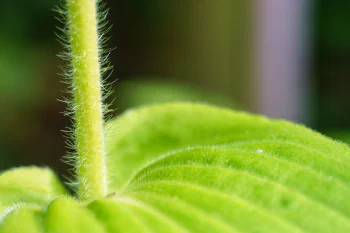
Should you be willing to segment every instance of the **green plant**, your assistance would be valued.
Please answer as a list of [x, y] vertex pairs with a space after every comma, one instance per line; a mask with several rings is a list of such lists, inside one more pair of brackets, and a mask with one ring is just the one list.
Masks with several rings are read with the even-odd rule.
[[336, 142], [306, 128], [287, 122], [211, 106], [186, 103], [154, 105], [129, 111], [118, 118], [109, 122], [103, 127], [100, 83], [101, 67], [97, 63], [101, 53], [97, 46], [96, 0], [68, 0], [68, 16], [72, 70], [74, 99], [70, 105], [74, 113], [75, 127], [73, 131], [75, 136], [77, 187], [76, 195], [70, 195], [50, 169], [34, 167], [12, 169], [0, 174], [0, 232], [36, 233], [41, 232], [55, 233], [62, 232], [69, 233], [160, 232], [350, 232], [350, 185], [350, 150], [347, 145]]
[[212, 104], [223, 107], [230, 107], [236, 109], [242, 109], [242, 107], [237, 104], [228, 96], [213, 92], [209, 90], [203, 90], [199, 88], [195, 88], [187, 84], [181, 84], [173, 82], [162, 81], [160, 78], [156, 79], [153, 77], [147, 77], [147, 81], [143, 81], [145, 78], [128, 81], [119, 82], [115, 90], [115, 97], [114, 106], [120, 110], [125, 110], [129, 108], [133, 108], [151, 104], [155, 104], [175, 102], [192, 102], [197, 103]]

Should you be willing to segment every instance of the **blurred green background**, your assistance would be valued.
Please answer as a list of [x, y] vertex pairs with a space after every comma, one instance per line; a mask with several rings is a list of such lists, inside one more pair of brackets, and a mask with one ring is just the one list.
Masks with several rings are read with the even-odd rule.
[[[110, 99], [115, 99], [113, 106], [115, 115], [121, 114], [125, 109], [149, 103], [183, 100], [209, 103], [284, 118], [283, 107], [291, 111], [301, 111], [302, 117], [284, 117], [304, 124], [341, 140], [350, 142], [350, 93], [349, 89], [350, 83], [350, 1], [313, 0], [303, 15], [299, 32], [305, 40], [301, 40], [297, 56], [302, 56], [308, 64], [304, 68], [297, 88], [289, 88], [288, 101], [299, 96], [298, 90], [303, 90], [302, 98], [293, 105], [265, 101], [273, 113], [269, 113], [259, 101], [271, 92], [279, 89], [279, 82], [266, 83], [256, 66], [269, 58], [257, 55], [261, 33], [269, 35], [259, 21], [263, 4], [270, 4], [274, 1], [233, 0], [179, 0], [175, 1], [153, 0], [106, 0], [110, 13], [108, 19], [114, 26], [108, 35], [113, 38], [108, 42], [111, 47], [117, 47], [111, 55], [111, 61], [114, 66], [114, 73], [108, 78], [113, 82], [114, 92]], [[18, 1], [2, 0], [0, 11], [0, 150], [0, 169], [23, 165], [46, 165], [63, 174], [67, 167], [60, 159], [65, 153], [64, 138], [61, 130], [69, 125], [69, 120], [61, 114], [65, 107], [58, 99], [65, 95], [61, 91], [66, 87], [61, 82], [58, 66], [64, 63], [55, 55], [62, 49], [55, 36], [57, 23], [53, 9], [58, 2], [54, 0]], [[285, 21], [299, 18], [297, 14], [289, 19], [281, 18], [277, 13], [287, 9], [280, 9], [275, 4], [268, 12], [283, 29]], [[256, 94], [262, 91], [262, 84], [268, 87], [262, 95]], [[298, 108], [304, 103], [308, 103], [307, 108]], [[275, 49], [269, 49], [267, 53], [279, 51]], [[276, 34], [277, 41], [284, 40]], [[282, 54], [283, 59], [291, 54]], [[283, 0], [292, 4], [293, 0]]]

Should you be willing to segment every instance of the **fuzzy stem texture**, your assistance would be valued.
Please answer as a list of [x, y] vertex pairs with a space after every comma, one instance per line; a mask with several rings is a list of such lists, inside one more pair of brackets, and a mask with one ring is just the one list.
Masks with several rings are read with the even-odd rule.
[[101, 84], [98, 43], [97, 14], [97, 4], [96, 0], [67, 0], [69, 35], [69, 41], [71, 49], [71, 54], [73, 73], [74, 108], [75, 114], [75, 133], [77, 154], [77, 173], [79, 185], [78, 193], [81, 199], [88, 200], [99, 198], [105, 196], [107, 191], [106, 170], [104, 148], [103, 119]]

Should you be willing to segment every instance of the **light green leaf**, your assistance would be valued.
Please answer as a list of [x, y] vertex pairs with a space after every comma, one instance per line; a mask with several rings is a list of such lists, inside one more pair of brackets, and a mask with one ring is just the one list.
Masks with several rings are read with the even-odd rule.
[[[106, 159], [110, 158], [109, 170], [112, 177], [110, 179], [112, 191], [118, 190], [135, 174], [144, 166], [154, 160], [163, 157], [172, 153], [193, 147], [214, 146], [250, 147], [256, 151], [263, 149], [259, 147], [279, 148], [277, 156], [285, 156], [298, 163], [304, 162], [318, 170], [329, 169], [337, 173], [343, 173], [349, 179], [349, 172], [345, 169], [350, 162], [349, 150], [348, 146], [333, 141], [304, 127], [281, 120], [271, 120], [267, 118], [221, 108], [194, 104], [167, 104], [163, 105], [156, 105], [126, 112], [126, 113], [108, 124], [107, 129], [106, 145], [108, 153]], [[304, 156], [300, 156], [299, 149], [294, 149], [295, 145], [314, 152], [308, 153]], [[316, 160], [314, 154], [321, 154]], [[343, 169], [338, 169], [339, 165]]]
[[0, 174], [0, 214], [6, 208], [23, 203], [32, 204], [37, 204], [39, 205], [47, 203], [48, 201], [57, 196], [64, 195], [68, 194], [64, 187], [56, 176], [51, 170], [47, 168], [29, 167], [21, 167], [6, 171]]
[[[16, 226], [13, 222], [17, 219], [23, 219], [29, 230], [23, 232], [95, 232], [100, 233], [161, 232], [329, 232], [350, 232], [350, 150], [348, 145], [336, 142], [304, 127], [280, 120], [271, 120], [264, 117], [203, 105], [178, 103], [146, 107], [130, 111], [109, 123], [106, 128], [106, 138], [110, 196], [87, 203], [64, 197], [48, 202], [47, 196], [34, 195], [34, 191], [28, 192], [28, 197], [24, 190], [39, 190], [52, 196], [64, 194], [60, 185], [49, 186], [53, 182], [40, 182], [25, 186], [31, 179], [24, 178], [20, 175], [8, 175], [12, 181], [2, 181], [5, 173], [0, 178], [0, 183], [9, 189], [11, 183], [17, 182], [16, 189], [7, 193], [23, 192], [24, 205], [14, 207], [4, 212], [0, 221], [0, 232], [15, 232]], [[1, 188], [0, 201], [8, 200], [9, 196], [3, 195]], [[39, 212], [37, 205], [29, 205], [34, 200], [42, 206]]]
[[58, 198], [51, 203], [48, 208], [45, 214], [45, 218], [46, 232], [50, 232], [57, 233], [62, 232], [66, 233], [70, 232], [75, 233], [105, 233], [104, 227], [102, 225], [96, 218], [94, 214], [92, 213], [86, 208], [75, 201], [67, 198]]
[[[350, 195], [350, 152], [348, 146], [333, 141], [304, 127], [280, 120], [272, 120], [262, 117], [208, 106], [191, 104], [170, 104], [153, 106], [130, 111], [110, 123], [107, 144], [109, 151], [106, 158], [110, 158], [108, 170], [111, 175], [110, 182], [110, 191], [120, 193], [117, 202], [141, 211], [149, 210], [150, 215], [156, 211], [162, 216], [171, 220], [190, 232], [343, 232], [350, 231], [350, 203], [347, 199]], [[143, 222], [147, 219], [142, 215]]]
[[0, 232], [3, 233], [45, 233], [43, 225], [42, 216], [39, 206], [23, 204], [18, 204], [12, 206], [7, 209], [0, 220]]

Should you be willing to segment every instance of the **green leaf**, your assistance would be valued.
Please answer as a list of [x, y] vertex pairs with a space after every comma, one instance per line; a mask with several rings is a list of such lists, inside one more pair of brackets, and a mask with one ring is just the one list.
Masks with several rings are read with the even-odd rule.
[[[334, 141], [304, 127], [280, 120], [271, 120], [264, 117], [203, 105], [178, 103], [146, 107], [130, 111], [109, 123], [106, 128], [106, 139], [110, 195], [106, 198], [87, 203], [64, 197], [45, 204], [37, 202], [42, 206], [40, 212], [37, 206], [26, 204], [4, 214], [0, 223], [0, 232], [15, 232], [17, 226], [12, 222], [21, 218], [30, 230], [22, 232], [99, 232], [103, 233], [136, 232], [307, 232], [350, 232], [350, 150], [348, 146]], [[11, 182], [28, 183], [22, 176], [18, 175]], [[24, 186], [18, 185], [19, 190], [25, 190]]]
[[51, 200], [59, 196], [66, 195], [68, 194], [54, 173], [49, 168], [27, 167], [21, 167], [6, 171], [0, 174], [0, 233], [27, 233], [45, 232], [43, 229], [42, 210]]
[[16, 232], [27, 233], [31, 233], [44, 232], [43, 227], [42, 215], [39, 206], [24, 204], [16, 204], [7, 209], [6, 214], [6, 218], [2, 215], [3, 219], [0, 223], [0, 233], [12, 233]]
[[52, 202], [49, 206], [47, 211], [45, 214], [45, 225], [47, 226], [46, 231], [51, 233], [52, 232], [61, 232], [84, 233], [102, 233], [106, 232], [104, 228], [100, 222], [96, 219], [95, 215], [82, 206], [77, 202], [73, 200], [66, 198], [58, 198]]
[[[156, 105], [129, 111], [107, 125], [106, 147], [108, 152], [107, 157], [110, 161], [108, 168], [112, 176], [110, 180], [111, 192], [119, 189], [144, 166], [154, 160], [172, 153], [194, 147], [233, 146], [237, 148], [250, 146], [256, 152], [267, 147], [272, 148], [280, 148], [276, 156], [287, 156], [291, 160], [298, 163], [306, 163], [318, 170], [329, 169], [337, 173], [344, 173], [345, 177], [349, 178], [349, 170], [344, 170], [350, 162], [349, 150], [348, 146], [333, 141], [304, 127], [281, 120], [271, 120], [267, 118], [222, 108], [218, 108], [205, 105], [175, 103], [175, 104]], [[304, 156], [300, 156], [300, 150], [305, 147], [320, 155], [316, 161], [313, 153], [308, 153]], [[301, 149], [293, 149], [300, 146]], [[321, 163], [325, 164], [317, 167]]]
[[3, 210], [14, 205], [22, 204], [23, 203], [39, 205], [45, 204], [54, 197], [67, 194], [67, 192], [60, 182], [56, 176], [51, 170], [47, 168], [29, 167], [22, 167], [9, 170], [0, 174], [0, 215]]
[[[280, 120], [272, 120], [262, 117], [209, 106], [189, 104], [170, 104], [147, 107], [128, 112], [123, 116], [110, 123], [107, 143], [109, 163], [108, 170], [111, 175], [110, 182], [110, 192], [119, 192], [121, 197], [117, 200], [133, 210], [148, 211], [150, 215], [156, 212], [191, 232], [226, 232], [230, 231], [245, 232], [343, 232], [350, 230], [350, 203], [347, 199], [350, 195], [350, 152], [348, 146], [333, 141], [304, 127]], [[148, 222], [142, 214], [141, 219]]]

